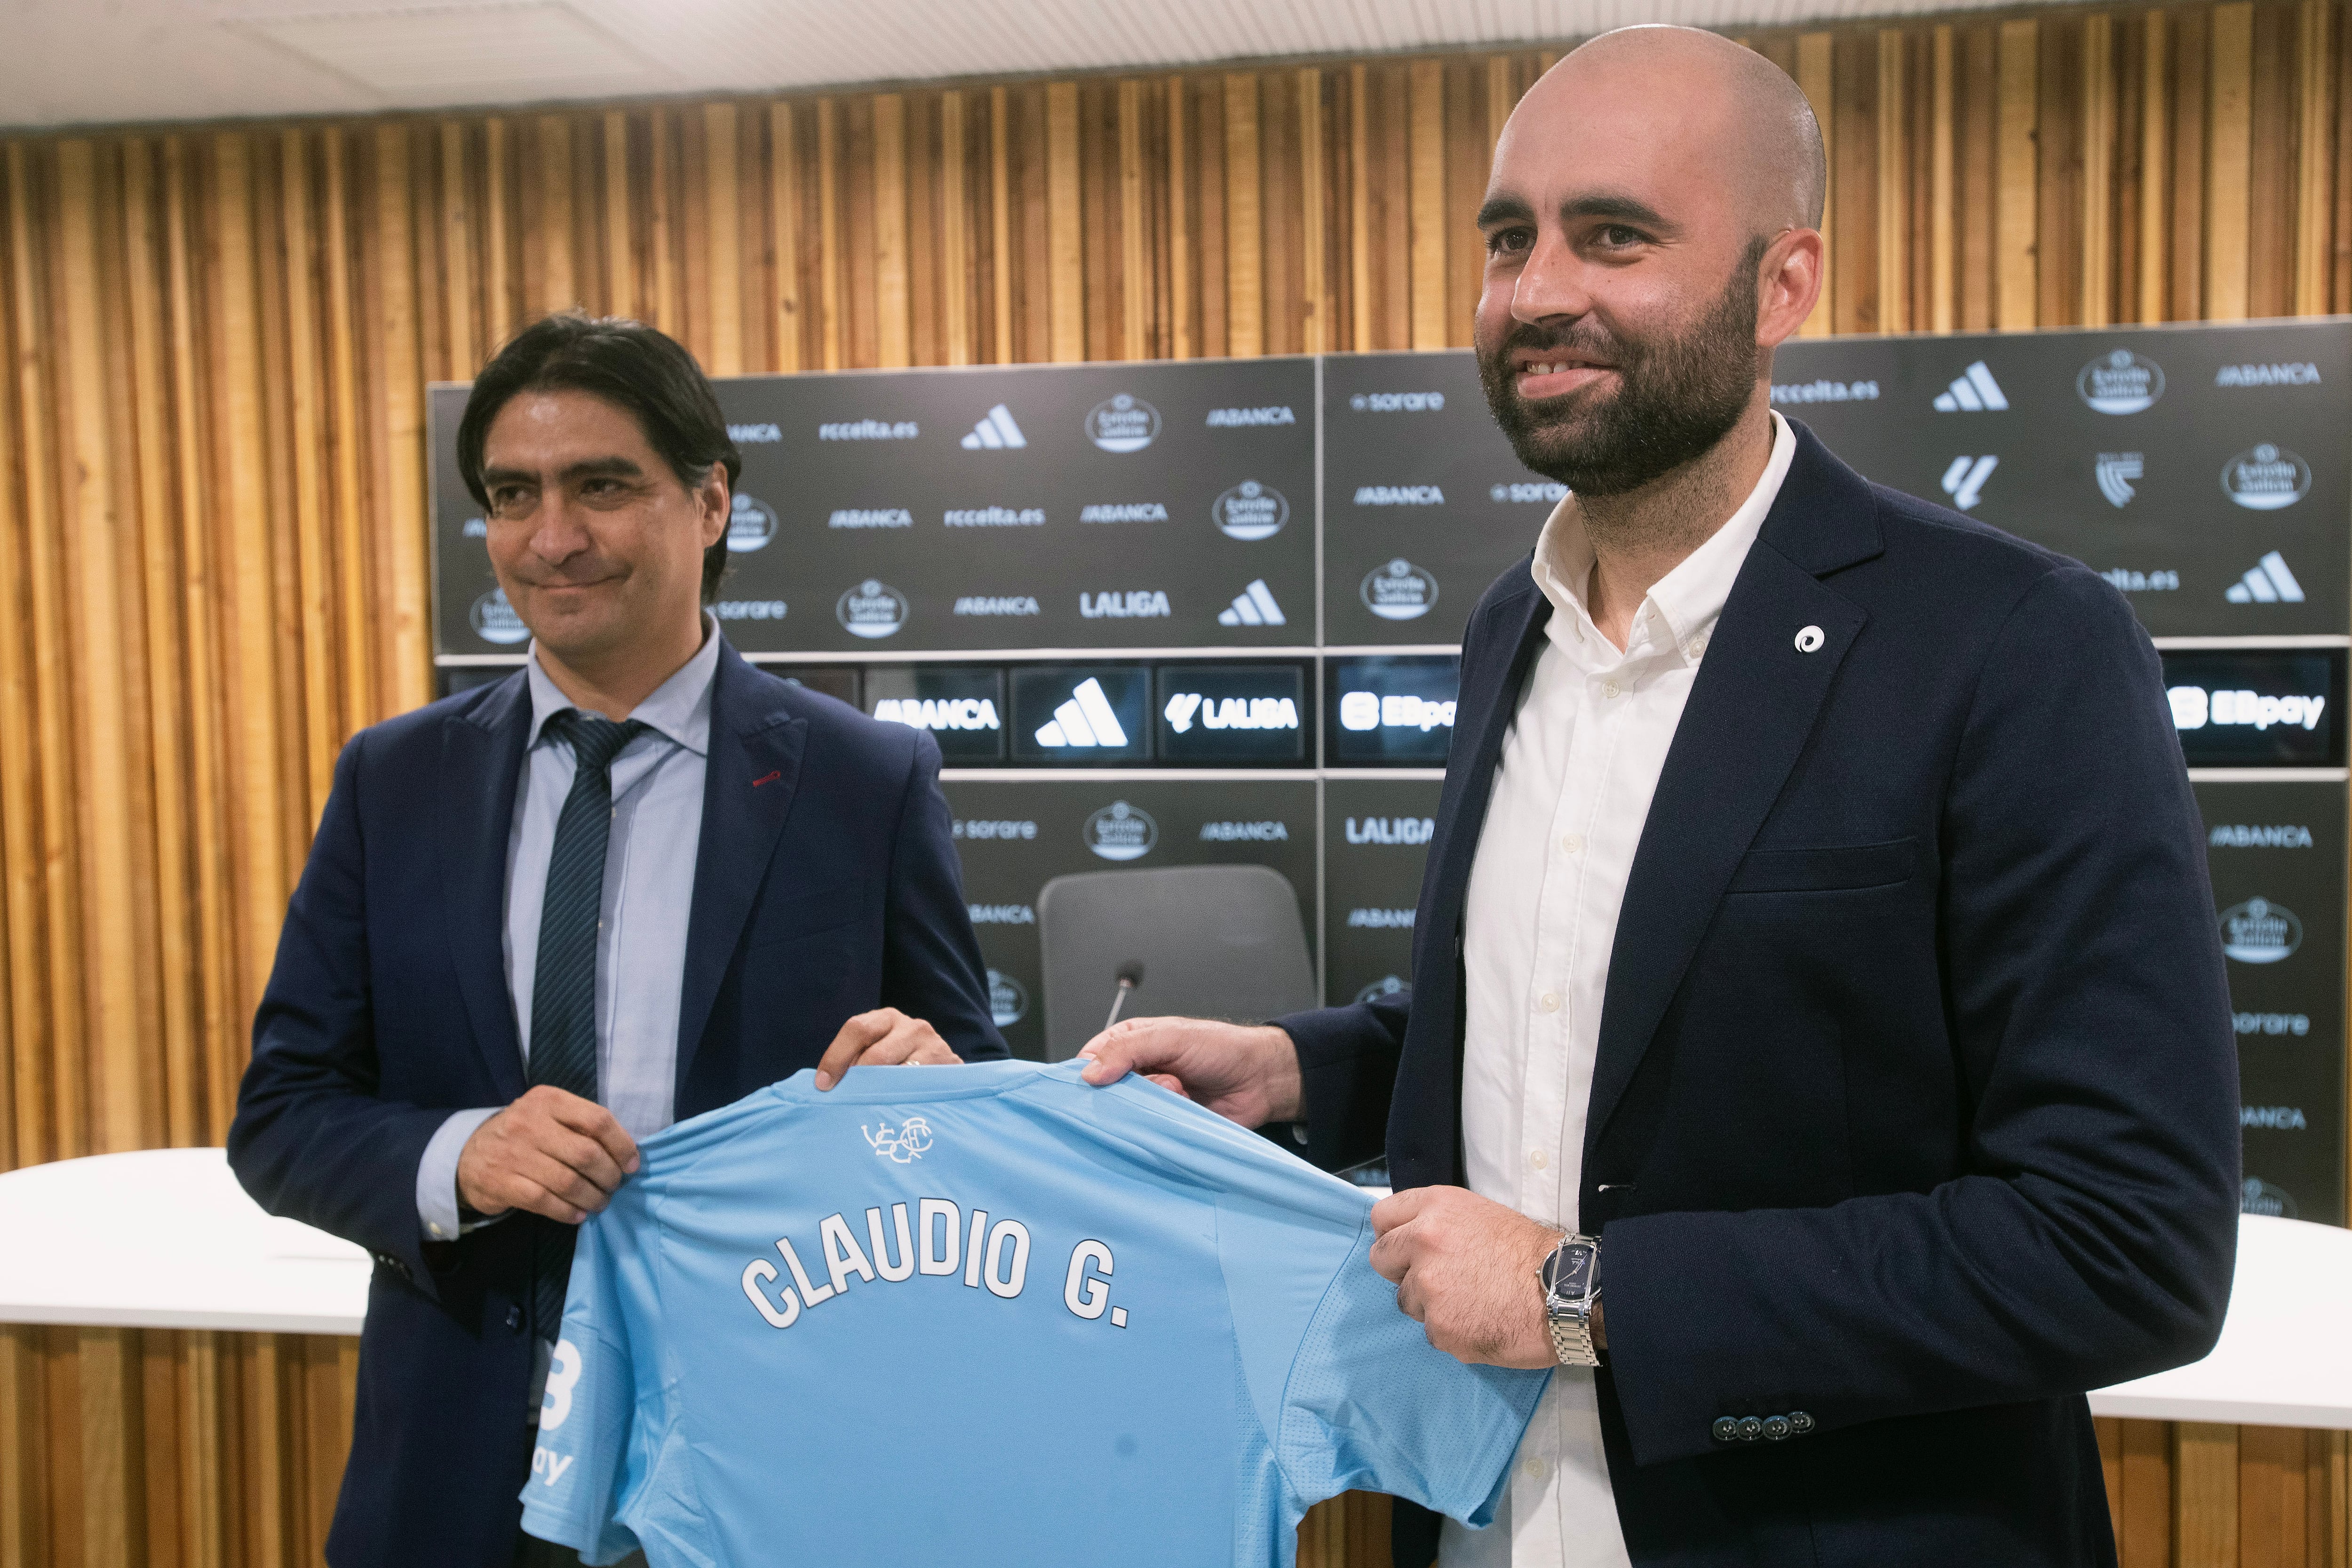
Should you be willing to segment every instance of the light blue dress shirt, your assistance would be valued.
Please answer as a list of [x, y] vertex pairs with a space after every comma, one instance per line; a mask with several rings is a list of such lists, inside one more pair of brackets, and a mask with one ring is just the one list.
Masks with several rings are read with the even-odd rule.
[[[712, 690], [719, 645], [717, 625], [705, 616], [705, 638], [698, 652], [625, 717], [649, 726], [617, 754], [611, 767], [614, 811], [602, 898], [596, 1004], [599, 1099], [634, 1139], [643, 1140], [672, 1123], [684, 963], [702, 816]], [[569, 742], [543, 734], [549, 718], [574, 708], [537, 661], [535, 646], [526, 667], [532, 708], [530, 735], [509, 843], [504, 941], [505, 969], [526, 1065], [530, 1049], [532, 996], [546, 877], [557, 821], [574, 778], [575, 763]], [[456, 1179], [458, 1156], [473, 1132], [500, 1107], [453, 1112], [427, 1144], [415, 1178], [419, 1221], [429, 1238], [454, 1239], [460, 1230]]]

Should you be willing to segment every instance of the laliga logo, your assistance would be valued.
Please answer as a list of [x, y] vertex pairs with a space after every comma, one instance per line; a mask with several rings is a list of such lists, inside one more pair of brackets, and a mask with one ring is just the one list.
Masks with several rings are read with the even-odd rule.
[[1102, 451], [1119, 454], [1134, 453], [1149, 447], [1160, 430], [1161, 420], [1154, 405], [1123, 392], [1089, 411], [1085, 422], [1086, 435]]
[[861, 1127], [861, 1131], [877, 1155], [902, 1164], [919, 1159], [933, 1144], [933, 1134], [924, 1117], [907, 1117], [896, 1131], [886, 1121], [875, 1128]]
[[2307, 493], [2313, 481], [2309, 465], [2296, 454], [2266, 441], [2231, 458], [2221, 474], [2221, 485], [2232, 501], [2244, 509], [2275, 510], [2294, 504]]
[[502, 646], [526, 641], [532, 634], [508, 600], [502, 587], [494, 589], [478, 598], [470, 607], [469, 620], [476, 633], [486, 641]]
[[751, 552], [763, 548], [773, 538], [777, 526], [777, 515], [772, 507], [755, 498], [739, 491], [733, 495], [726, 543], [730, 553]]

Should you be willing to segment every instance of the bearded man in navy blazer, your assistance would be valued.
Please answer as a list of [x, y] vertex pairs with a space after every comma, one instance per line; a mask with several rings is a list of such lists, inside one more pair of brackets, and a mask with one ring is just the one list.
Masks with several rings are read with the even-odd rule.
[[929, 733], [873, 720], [746, 665], [704, 609], [725, 567], [730, 490], [741, 466], [709, 384], [683, 347], [645, 325], [566, 315], [538, 322], [504, 349], [476, 381], [459, 433], [459, 467], [486, 517], [491, 565], [535, 640], [521, 673], [363, 731], [348, 744], [282, 935], [228, 1143], [233, 1169], [261, 1205], [360, 1243], [376, 1258], [362, 1342], [354, 1438], [326, 1552], [332, 1564], [539, 1565], [578, 1559], [520, 1531], [520, 1508], [576, 1227], [637, 1166], [636, 1140], [809, 1067], [826, 1089], [849, 1067], [1001, 1057]]
[[2113, 1564], [2116, 1557], [2085, 1391], [2200, 1357], [2218, 1336], [2233, 1268], [2239, 1139], [2232, 1033], [2199, 825], [2152, 647], [2120, 595], [2084, 566], [1866, 481], [1769, 406], [1771, 355], [1821, 295], [1824, 153], [1802, 93], [1765, 59], [1706, 33], [1645, 27], [1602, 36], [1565, 58], [1518, 105], [1499, 143], [1479, 225], [1489, 256], [1475, 338], [1491, 405], [1524, 463], [1570, 488], [1526, 561], [1490, 587], [1465, 628], [1457, 725], [1417, 913], [1412, 993], [1251, 1026], [1138, 1019], [1090, 1042], [1095, 1081], [1146, 1070], [1244, 1123], [1304, 1118], [1314, 1158], [1335, 1168], [1385, 1150], [1397, 1193], [1374, 1209], [1375, 1262], [1435, 1345], [1467, 1361], [1559, 1368], [1522, 1443], [1495, 1528], [1475, 1533], [1398, 1505], [1398, 1568], [1563, 1568]]

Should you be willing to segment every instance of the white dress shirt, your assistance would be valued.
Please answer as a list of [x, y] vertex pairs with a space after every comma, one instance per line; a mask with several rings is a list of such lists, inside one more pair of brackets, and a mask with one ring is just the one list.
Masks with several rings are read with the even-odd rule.
[[[684, 962], [702, 813], [713, 687], [719, 647], [716, 623], [706, 615], [704, 641], [698, 653], [626, 716], [649, 727], [617, 752], [611, 765], [613, 820], [606, 858], [598, 942], [595, 1007], [599, 1100], [633, 1138], [642, 1140], [672, 1122]], [[530, 736], [508, 847], [503, 963], [527, 1068], [540, 928], [555, 828], [576, 772], [571, 742], [543, 733], [551, 717], [574, 708], [537, 661], [535, 642], [526, 668], [532, 710]], [[421, 1161], [416, 1186], [420, 1221], [430, 1238], [451, 1239], [460, 1232], [455, 1173], [463, 1144], [497, 1107], [457, 1111], [437, 1129]]]
[[[1467, 891], [1465, 938], [1467, 1013], [1462, 1103], [1466, 1184], [1475, 1193], [1562, 1230], [1578, 1229], [1582, 1152], [1605, 986], [1619, 912], [1652, 798], [1713, 627], [1789, 468], [1796, 445], [1790, 426], [1775, 413], [1772, 453], [1755, 489], [1721, 529], [1654, 586], [1636, 614], [1622, 653], [1599, 632], [1586, 608], [1594, 552], [1577, 515], [1565, 501], [1544, 525], [1529, 571], [1552, 607], [1545, 639], [1506, 735]], [[1628, 1563], [1604, 1457], [1592, 1372], [1559, 1368], [1525, 1435], [1495, 1526], [1475, 1532], [1447, 1520], [1440, 1549], [1443, 1568], [1623, 1568]], [[1608, 1279], [1605, 1246], [1599, 1277], [1605, 1304]]]

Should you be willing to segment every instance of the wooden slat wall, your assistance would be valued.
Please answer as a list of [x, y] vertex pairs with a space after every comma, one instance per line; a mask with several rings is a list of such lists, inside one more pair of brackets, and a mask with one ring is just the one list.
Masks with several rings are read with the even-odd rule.
[[[1466, 343], [1481, 257], [1469, 226], [1501, 121], [1556, 51], [1519, 50], [822, 97], [0, 139], [0, 1169], [102, 1151], [221, 1142], [281, 910], [346, 737], [429, 692], [422, 386], [467, 375], [520, 324], [563, 305], [638, 315], [681, 337], [714, 373], [1446, 347]], [[1748, 39], [1800, 80], [1832, 144], [1830, 284], [1809, 332], [1971, 330], [2352, 310], [2352, 32], [2336, 0], [2222, 4], [1852, 26]], [[0, 1330], [0, 1565], [315, 1562], [349, 1426], [350, 1344], [247, 1335]], [[2342, 1438], [2111, 1423], [2102, 1428], [2128, 1563], [2333, 1564], [2347, 1568]], [[1362, 1500], [1314, 1516], [1307, 1562], [1381, 1562], [1379, 1505]]]

